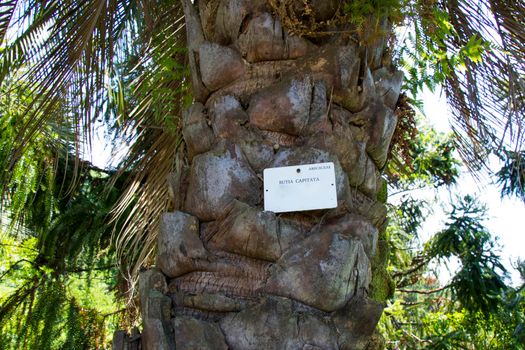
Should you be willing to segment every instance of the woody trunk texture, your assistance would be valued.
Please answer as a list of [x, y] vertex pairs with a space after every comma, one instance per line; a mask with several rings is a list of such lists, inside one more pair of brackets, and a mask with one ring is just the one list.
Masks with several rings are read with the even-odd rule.
[[[386, 209], [377, 196], [384, 184], [381, 178], [396, 120], [394, 112], [403, 76], [391, 66], [386, 47], [386, 34], [390, 29], [387, 20], [374, 20], [384, 32], [377, 39], [361, 40], [367, 35], [354, 35], [343, 22], [325, 22], [337, 16], [339, 1], [311, 1], [306, 8], [303, 1], [225, 0], [188, 2], [184, 0], [191, 79], [195, 103], [185, 112], [183, 130], [189, 161], [171, 180], [177, 211], [163, 215], [158, 239], [157, 268], [141, 274], [140, 289], [143, 324], [142, 347], [151, 349], [374, 349], [373, 335], [389, 288], [385, 269], [386, 244], [381, 238], [385, 228]], [[335, 209], [279, 214], [263, 211], [263, 170], [267, 168], [332, 161], [335, 165], [338, 205]], [[295, 19], [324, 24], [325, 33], [292, 33], [282, 24], [291, 22], [278, 9], [304, 13], [306, 17]]]

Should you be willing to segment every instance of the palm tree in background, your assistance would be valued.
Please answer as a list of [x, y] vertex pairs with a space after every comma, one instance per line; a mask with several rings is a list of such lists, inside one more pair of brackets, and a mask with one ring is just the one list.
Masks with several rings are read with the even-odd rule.
[[[168, 179], [176, 177], [189, 163], [191, 155], [182, 138], [182, 112], [193, 99], [205, 102], [189, 73], [195, 60], [196, 42], [185, 30], [183, 5], [177, 1], [108, 1], [95, 0], [82, 2], [52, 1], [8, 1], [0, 5], [0, 36], [3, 40], [0, 82], [4, 83], [18, 71], [29, 84], [35, 96], [13, 143], [9, 157], [3, 160], [2, 184], [8, 184], [20, 158], [39, 131], [50, 125], [72, 124], [75, 136], [67, 147], [77, 150], [77, 168], [82, 171], [81, 157], [93, 134], [96, 121], [104, 122], [117, 138], [130, 144], [128, 155], [119, 166], [116, 176], [125, 175], [128, 186], [113, 211], [115, 216], [124, 218], [124, 226], [113, 234], [118, 260], [126, 277], [132, 282], [143, 263], [151, 263], [161, 214], [180, 207], [180, 193], [169, 193]], [[522, 148], [522, 127], [525, 62], [524, 52], [525, 34], [521, 20], [525, 10], [520, 2], [486, 1], [415, 1], [402, 4], [397, 1], [359, 1], [344, 2], [323, 19], [308, 11], [317, 9], [315, 0], [310, 6], [299, 6], [293, 1], [268, 1], [270, 8], [286, 30], [310, 41], [312, 45], [322, 46], [323, 41], [343, 37], [365, 47], [369, 43], [380, 43], [381, 58], [385, 49], [393, 58], [378, 65], [389, 64], [405, 70], [405, 89], [415, 93], [424, 86], [443, 85], [454, 116], [453, 125], [461, 155], [471, 168], [479, 169], [486, 165], [491, 153], [508, 160], [508, 154], [519, 154]], [[411, 35], [405, 42], [396, 42], [392, 22], [411, 26]], [[194, 6], [215, 8], [217, 1], [200, 1]], [[65, 106], [63, 115], [56, 116], [57, 105]], [[394, 159], [395, 164], [403, 164], [403, 159]], [[514, 157], [516, 166], [520, 164], [520, 157]], [[190, 80], [194, 89], [190, 93]], [[10, 195], [4, 190], [5, 199]]]

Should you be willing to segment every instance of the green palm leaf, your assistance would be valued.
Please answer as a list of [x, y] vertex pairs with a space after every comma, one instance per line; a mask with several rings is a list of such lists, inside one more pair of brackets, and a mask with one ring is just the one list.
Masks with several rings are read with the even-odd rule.
[[0, 6], [0, 43], [4, 40], [8, 28], [17, 6], [18, 0], [12, 0], [10, 1], [4, 1]]

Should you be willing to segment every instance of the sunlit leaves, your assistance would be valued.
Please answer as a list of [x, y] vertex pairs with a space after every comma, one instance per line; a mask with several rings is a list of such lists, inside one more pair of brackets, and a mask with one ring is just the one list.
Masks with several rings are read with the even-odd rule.
[[[413, 165], [411, 174], [398, 173], [396, 181], [390, 182], [391, 207], [389, 213], [389, 225], [386, 234], [390, 249], [389, 270], [396, 284], [397, 292], [386, 308], [379, 327], [386, 339], [386, 348], [391, 349], [522, 349], [525, 312], [524, 308], [523, 287], [515, 289], [506, 284], [505, 271], [497, 253], [498, 247], [493, 237], [483, 226], [486, 213], [481, 205], [471, 197], [459, 198], [450, 205], [445, 226], [424, 245], [423, 238], [432, 233], [423, 231], [428, 226], [421, 224], [427, 219], [433, 208], [429, 201], [416, 196], [420, 188], [442, 187], [454, 182], [446, 179], [456, 179], [458, 162], [454, 157], [454, 146], [450, 138], [418, 125], [418, 135], [410, 138], [409, 147]], [[447, 272], [444, 266], [452, 262], [452, 269]]]
[[454, 27], [451, 23], [447, 12], [436, 7], [428, 9], [426, 8], [418, 9], [419, 15], [411, 22], [413, 30], [409, 32], [399, 52], [400, 64], [406, 71], [405, 87], [413, 96], [417, 96], [425, 87], [432, 91], [438, 86], [446, 83], [453, 72], [466, 70], [469, 62], [480, 63], [484, 54], [491, 49], [490, 43], [476, 34], [472, 35], [466, 43], [457, 47], [452, 47], [446, 43], [450, 41], [458, 42], [458, 36]]
[[[50, 224], [51, 218], [55, 210], [55, 205], [52, 193], [55, 189], [54, 179], [55, 175], [56, 155], [68, 151], [65, 146], [70, 138], [69, 130], [52, 123], [34, 133], [32, 137], [32, 142], [26, 146], [24, 152], [18, 156], [18, 162], [12, 164], [10, 155], [20, 137], [24, 137], [27, 120], [24, 110], [33, 109], [33, 104], [35, 93], [29, 89], [28, 84], [19, 81], [15, 84], [12, 79], [7, 79], [0, 87], [0, 180], [3, 186], [1, 207], [8, 209], [2, 213], [1, 222], [13, 227], [18, 224], [31, 225], [37, 231], [46, 229]], [[51, 112], [57, 117], [61, 113], [58, 109]], [[27, 206], [40, 210], [27, 211]]]
[[481, 63], [483, 55], [486, 50], [489, 49], [488, 44], [482, 38], [477, 35], [473, 35], [468, 41], [465, 46], [460, 49], [460, 63], [465, 67], [464, 60], [469, 59], [475, 63]]
[[455, 156], [456, 147], [452, 136], [436, 132], [436, 131], [427, 127], [421, 127], [415, 136], [411, 138], [406, 145], [408, 148], [407, 152], [409, 169], [405, 169], [395, 163], [390, 164], [387, 173], [390, 180], [400, 187], [408, 187], [412, 184], [426, 184], [438, 187], [442, 185], [449, 185], [455, 183], [459, 173], [459, 162]]
[[354, 0], [352, 1], [344, 2], [343, 7], [343, 12], [349, 16], [349, 21], [360, 28], [371, 14], [377, 18], [388, 17], [395, 21], [399, 20], [401, 16], [402, 1], [398, 0]]
[[[390, 263], [405, 270], [393, 269], [398, 289], [394, 299], [385, 310], [381, 323], [381, 328], [387, 339], [387, 349], [524, 349], [525, 304], [524, 285], [515, 289], [505, 284], [505, 270], [500, 261], [494, 239], [483, 226], [486, 213], [483, 207], [471, 197], [467, 196], [452, 204], [445, 228], [437, 233], [427, 244], [423, 253], [416, 255], [417, 250], [409, 241], [405, 242], [405, 254], [413, 258], [409, 265], [398, 259], [392, 259]], [[432, 261], [442, 262], [454, 257], [460, 266], [454, 271], [450, 271], [451, 275], [448, 282], [438, 280], [439, 273], [432, 269]], [[402, 253], [403, 241], [398, 241], [398, 252]], [[406, 215], [410, 217], [411, 208]], [[407, 228], [411, 225], [400, 225]]]
[[[96, 348], [107, 343], [120, 317], [114, 314], [117, 304], [110, 290], [117, 282], [115, 265], [110, 241], [111, 227], [108, 223], [108, 215], [119, 194], [119, 189], [114, 187], [107, 191], [108, 174], [92, 168], [82, 176], [81, 184], [65, 196], [56, 190], [47, 195], [54, 197], [56, 209], [52, 214], [49, 226], [37, 234], [26, 226], [26, 233], [36, 237], [24, 239], [6, 235], [0, 246], [6, 258], [0, 263], [0, 339], [5, 348], [35, 348], [50, 349], [73, 348]], [[64, 168], [68, 163], [58, 162], [57, 174], [64, 176]], [[39, 211], [39, 207], [29, 207], [26, 212]]]
[[[0, 250], [2, 258], [0, 265], [0, 342], [5, 349], [25, 348], [46, 349], [73, 348], [94, 348], [107, 342], [108, 326], [116, 320], [111, 318], [104, 319], [102, 312], [109, 312], [107, 308], [115, 309], [114, 299], [107, 291], [114, 282], [116, 270], [112, 261], [110, 240], [111, 230], [107, 217], [119, 194], [120, 188], [106, 186], [109, 180], [109, 174], [101, 171], [84, 162], [80, 164], [82, 171], [74, 171], [76, 164], [68, 146], [71, 134], [65, 123], [50, 123], [34, 133], [9, 171], [9, 156], [19, 135], [24, 133], [28, 114], [24, 114], [24, 109], [31, 108], [35, 93], [28, 85], [20, 81], [16, 84], [7, 84], [11, 80], [6, 80], [0, 87], [0, 162], [3, 166], [1, 175], [4, 194], [1, 209], [2, 220]], [[96, 300], [106, 299], [106, 310], [101, 309]], [[60, 118], [64, 111], [57, 107], [54, 118]], [[105, 283], [98, 283], [93, 279], [104, 278]], [[92, 284], [98, 288], [89, 289]], [[82, 288], [82, 293], [75, 292]]]

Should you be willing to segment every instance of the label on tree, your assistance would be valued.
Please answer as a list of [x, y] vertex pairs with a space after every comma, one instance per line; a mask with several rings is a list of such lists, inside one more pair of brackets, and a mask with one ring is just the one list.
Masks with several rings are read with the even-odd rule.
[[277, 213], [284, 212], [301, 211], [333, 208], [337, 207], [337, 197], [334, 165], [331, 161], [327, 163], [321, 163], [292, 166], [264, 169], [264, 207], [265, 211], [271, 211]]

